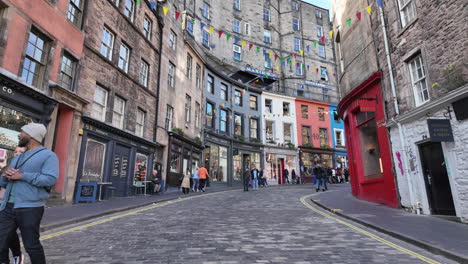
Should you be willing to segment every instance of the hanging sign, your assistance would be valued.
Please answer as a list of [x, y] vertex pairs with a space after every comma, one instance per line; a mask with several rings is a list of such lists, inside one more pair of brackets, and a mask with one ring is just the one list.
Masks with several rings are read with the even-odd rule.
[[433, 142], [453, 142], [454, 140], [453, 134], [451, 126], [450, 120], [446, 119], [428, 119], [427, 121], [429, 130], [430, 140]]
[[318, 87], [323, 88], [330, 89], [334, 89], [334, 87], [330, 85], [320, 83], [309, 81], [305, 81], [305, 83], [306, 85]]
[[255, 74], [264, 76], [268, 76], [270, 78], [278, 78], [278, 75], [275, 73], [273, 73], [261, 70], [246, 66], [245, 69], [246, 72], [254, 73]]

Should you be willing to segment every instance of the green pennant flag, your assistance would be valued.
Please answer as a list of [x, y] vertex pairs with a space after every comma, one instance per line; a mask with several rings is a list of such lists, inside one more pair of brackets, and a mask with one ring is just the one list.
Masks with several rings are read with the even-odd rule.
[[136, 3], [139, 4], [141, 0], [136, 0]]
[[288, 64], [291, 63], [291, 57], [290, 59], [288, 56], [287, 61]]
[[228, 34], [226, 35], [226, 39], [228, 42], [231, 37], [231, 34]]
[[195, 19], [194, 17], [191, 21], [192, 24], [195, 24]]
[[303, 62], [302, 64], [302, 68], [305, 68], [305, 64]]
[[318, 46], [317, 45], [317, 43], [316, 39], [313, 43], [314, 47]]
[[257, 46], [256, 48], [256, 52], [259, 53], [261, 48]]
[[348, 26], [351, 26], [351, 18], [346, 21], [346, 22]]
[[279, 57], [281, 64], [283, 62], [285, 58], [282, 56]]

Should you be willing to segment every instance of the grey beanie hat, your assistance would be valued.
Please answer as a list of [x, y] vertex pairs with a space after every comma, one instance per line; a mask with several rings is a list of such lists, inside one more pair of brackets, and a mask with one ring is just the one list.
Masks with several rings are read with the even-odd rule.
[[47, 132], [47, 131], [46, 127], [42, 124], [36, 123], [31, 123], [27, 125], [26, 125], [21, 128], [21, 130], [36, 140], [41, 143]]

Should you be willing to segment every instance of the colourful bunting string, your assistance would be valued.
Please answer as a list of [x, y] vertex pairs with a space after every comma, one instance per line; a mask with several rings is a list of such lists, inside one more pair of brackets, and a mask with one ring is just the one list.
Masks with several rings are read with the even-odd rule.
[[210, 26], [209, 31], [209, 33], [211, 36], [214, 31], [214, 27]]
[[220, 29], [218, 32], [218, 36], [220, 39], [223, 33], [222, 29], [221, 31]]
[[346, 20], [347, 25], [350, 26], [351, 26], [351, 18], [350, 18]]
[[175, 14], [175, 19], [178, 20], [180, 16], [180, 12], [176, 11]]
[[249, 51], [252, 49], [253, 45], [251, 42], [249, 45]]
[[366, 9], [367, 12], [370, 16], [372, 12], [372, 5], [369, 5]]
[[242, 48], [244, 48], [244, 46], [245, 46], [247, 42], [246, 42], [244, 39], [241, 43]]
[[155, 10], [156, 6], [156, 2], [152, 1], [151, 0], [150, 5], [151, 10]]
[[164, 16], [166, 16], [169, 10], [169, 8], [164, 6], [163, 7], [163, 12]]
[[361, 20], [362, 14], [363, 13], [359, 12], [356, 14], [358, 21], [360, 21]]

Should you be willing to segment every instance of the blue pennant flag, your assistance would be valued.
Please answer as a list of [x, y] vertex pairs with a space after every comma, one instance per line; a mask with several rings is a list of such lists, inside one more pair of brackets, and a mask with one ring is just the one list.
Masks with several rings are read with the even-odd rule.
[[200, 27], [202, 31], [205, 26], [205, 23], [201, 22], [200, 23]]
[[377, 3], [380, 8], [382, 8], [383, 7], [382, 2], [382, 0], [377, 0]]
[[214, 49], [216, 46], [215, 44], [211, 44], [210, 47]]
[[156, 2], [152, 1], [151, 0], [150, 5], [151, 10], [155, 10], [156, 6]]
[[307, 45], [306, 48], [307, 52], [310, 52], [310, 45]]
[[260, 79], [263, 83], [264, 81], [264, 77], [262, 76], [261, 75]]
[[234, 43], [236, 43], [237, 44], [240, 40], [240, 38], [235, 36], [234, 39]]

